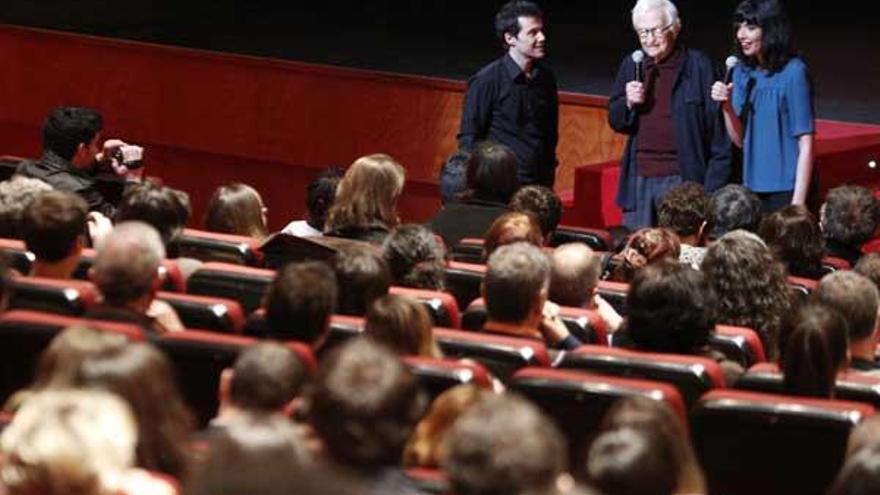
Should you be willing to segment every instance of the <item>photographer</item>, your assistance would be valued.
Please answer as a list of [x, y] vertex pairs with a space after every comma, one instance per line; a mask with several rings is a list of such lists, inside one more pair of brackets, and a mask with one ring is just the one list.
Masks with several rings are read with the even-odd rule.
[[[139, 180], [143, 172], [142, 165], [143, 148], [114, 139], [102, 141], [103, 118], [96, 110], [79, 107], [58, 107], [48, 115], [43, 128], [43, 141], [44, 155], [37, 161], [26, 161], [19, 166], [17, 173], [42, 180], [58, 190], [76, 193], [85, 199], [91, 212], [97, 212], [111, 219], [115, 213], [115, 205], [97, 185], [96, 173], [105, 172], [130, 180]], [[102, 217], [91, 213], [89, 221], [98, 222]]]

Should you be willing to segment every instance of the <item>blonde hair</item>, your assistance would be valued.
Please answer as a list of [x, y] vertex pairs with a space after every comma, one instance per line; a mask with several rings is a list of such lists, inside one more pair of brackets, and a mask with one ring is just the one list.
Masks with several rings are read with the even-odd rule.
[[417, 425], [404, 450], [404, 465], [412, 467], [438, 467], [444, 452], [444, 441], [446, 434], [459, 417], [491, 393], [474, 385], [459, 385], [445, 391], [434, 400], [427, 413]]
[[373, 154], [359, 158], [349, 167], [338, 186], [334, 202], [329, 211], [325, 228], [325, 232], [352, 227], [365, 227], [378, 223], [392, 229], [399, 223], [396, 211], [396, 202], [403, 189], [405, 178], [405, 169], [388, 154]]

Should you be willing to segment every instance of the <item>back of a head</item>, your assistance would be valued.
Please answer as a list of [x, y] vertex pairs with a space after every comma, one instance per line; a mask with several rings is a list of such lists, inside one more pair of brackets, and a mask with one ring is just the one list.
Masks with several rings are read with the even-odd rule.
[[115, 306], [121, 306], [149, 294], [155, 289], [159, 266], [165, 257], [165, 249], [159, 234], [149, 225], [141, 222], [131, 221], [117, 224], [98, 247], [97, 254], [91, 272], [91, 278], [101, 292], [106, 303]]
[[79, 372], [83, 361], [110, 349], [126, 345], [127, 340], [123, 335], [107, 332], [84, 326], [73, 326], [64, 330], [53, 338], [49, 345], [41, 354], [33, 385], [34, 389], [74, 387], [77, 383]]
[[307, 186], [306, 195], [306, 205], [309, 217], [308, 221], [311, 226], [319, 231], [323, 231], [327, 214], [335, 198], [338, 185], [346, 171], [340, 167], [332, 167], [323, 171]]
[[669, 190], [663, 198], [658, 209], [658, 227], [669, 229], [679, 236], [684, 237], [698, 234], [706, 219], [709, 206], [709, 199], [702, 185], [692, 182], [686, 182]]
[[841, 186], [830, 190], [827, 194], [821, 217], [821, 221], [825, 237], [846, 245], [857, 246], [867, 241], [872, 237], [880, 222], [880, 208], [876, 199], [868, 188], [859, 186]]
[[489, 259], [483, 285], [484, 295], [488, 318], [499, 322], [518, 323], [525, 321], [540, 301], [541, 291], [546, 289], [549, 282], [550, 266], [546, 255], [539, 248], [523, 242], [500, 247]]
[[38, 195], [52, 190], [51, 186], [40, 180], [19, 175], [15, 175], [9, 179], [0, 182], [0, 238], [23, 239], [23, 217], [33, 201]]
[[823, 277], [813, 295], [815, 300], [834, 309], [847, 320], [849, 328], [849, 337], [851, 342], [857, 342], [870, 338], [876, 330], [877, 325], [878, 305], [880, 305], [880, 294], [874, 284], [867, 278], [852, 271], [838, 271]]
[[405, 178], [405, 169], [389, 155], [375, 154], [359, 158], [351, 165], [338, 185], [335, 198], [327, 216], [325, 231], [330, 231], [354, 227], [367, 227], [377, 225], [393, 228], [398, 222], [396, 210], [396, 202], [403, 189]]
[[368, 471], [375, 471], [388, 467], [400, 465], [405, 444], [416, 423], [424, 411], [425, 401], [417, 380], [391, 351], [367, 339], [359, 338], [345, 343], [322, 362], [311, 391], [308, 410], [309, 422], [322, 440], [332, 459], [339, 464]]
[[295, 340], [314, 345], [324, 335], [329, 317], [335, 310], [338, 296], [337, 282], [332, 270], [323, 262], [290, 263], [279, 270], [266, 295], [266, 320], [269, 336], [283, 340]]
[[379, 297], [387, 293], [391, 284], [391, 275], [387, 264], [377, 249], [343, 249], [338, 252], [334, 268], [339, 289], [336, 313], [358, 316], [363, 316], [371, 304]]
[[880, 252], [872, 252], [862, 256], [853, 268], [853, 271], [870, 279], [879, 290], [880, 288]]
[[849, 458], [841, 469], [837, 477], [827, 492], [827, 495], [868, 495], [880, 493], [880, 445], [876, 444], [861, 450]]
[[486, 141], [477, 144], [471, 152], [471, 159], [468, 165], [467, 174], [468, 196], [478, 199], [508, 204], [510, 200], [519, 187], [519, 182], [517, 177], [518, 159], [511, 149], [499, 143]]
[[60, 107], [55, 109], [49, 114], [44, 122], [43, 131], [43, 148], [56, 154], [66, 160], [71, 160], [75, 154], [80, 144], [90, 144], [103, 128], [103, 119], [97, 111], [90, 108], [78, 107]]
[[294, 351], [277, 342], [260, 342], [245, 349], [238, 357], [233, 368], [233, 374], [230, 386], [230, 401], [242, 409], [257, 412], [278, 412], [300, 392], [306, 379], [306, 369]]
[[442, 464], [449, 477], [455, 493], [459, 495], [502, 495], [549, 488], [556, 482], [558, 476], [567, 469], [567, 454], [564, 438], [549, 418], [528, 401], [512, 393], [488, 396], [472, 407], [457, 420], [447, 435], [446, 444], [446, 457]]
[[728, 232], [740, 229], [752, 232], [757, 231], [761, 220], [761, 202], [755, 194], [740, 184], [729, 184], [713, 192], [710, 199], [708, 221], [708, 237], [715, 240]]
[[258, 239], [264, 238], [268, 233], [265, 218], [264, 205], [258, 192], [250, 186], [242, 183], [231, 183], [217, 188], [214, 192], [208, 203], [205, 219], [205, 226], [207, 230], [215, 232], [252, 237]]
[[132, 184], [127, 187], [118, 207], [114, 220], [117, 223], [128, 221], [140, 221], [149, 224], [159, 232], [163, 243], [167, 246], [178, 236], [186, 224], [191, 214], [189, 196], [184, 192], [147, 181]]
[[628, 283], [634, 274], [640, 269], [650, 264], [666, 260], [677, 261], [680, 255], [680, 243], [676, 235], [667, 229], [657, 228], [643, 228], [633, 233], [617, 257], [620, 259], [614, 278]]
[[625, 428], [607, 431], [594, 440], [589, 452], [586, 471], [590, 482], [605, 495], [673, 495], [678, 485], [678, 474], [680, 467], [671, 447], [660, 434], [651, 430]]
[[601, 258], [597, 255], [585, 244], [577, 242], [558, 246], [550, 257], [551, 269], [549, 292], [549, 300], [564, 306], [583, 307], [590, 301], [599, 279], [601, 268]]
[[510, 209], [517, 212], [529, 213], [534, 216], [538, 221], [543, 237], [547, 238], [557, 227], [562, 217], [562, 204], [560, 199], [553, 190], [545, 186], [531, 185], [520, 188], [514, 195], [510, 202]]
[[365, 332], [375, 340], [387, 346], [396, 353], [402, 355], [435, 356], [435, 346], [432, 334], [432, 322], [424, 306], [419, 302], [410, 298], [392, 294], [388, 294], [377, 299], [371, 306], [366, 315], [366, 323]]
[[800, 309], [783, 329], [780, 338], [780, 367], [783, 371], [785, 388], [788, 393], [799, 395], [828, 398], [832, 397], [838, 371], [847, 364], [848, 350], [848, 326], [846, 320], [834, 309], [818, 304], [810, 304]]
[[499, 247], [518, 242], [526, 242], [539, 247], [543, 245], [544, 239], [537, 221], [531, 214], [519, 212], [508, 212], [498, 217], [484, 234], [484, 253], [486, 258], [490, 257]]
[[465, 150], [457, 150], [446, 159], [441, 166], [440, 177], [440, 192], [441, 206], [453, 201], [462, 193], [467, 190], [467, 170], [468, 164], [471, 159], [471, 153]]
[[637, 272], [631, 284], [627, 297], [628, 317], [627, 326], [629, 334], [638, 347], [644, 350], [685, 354], [697, 353], [706, 344], [716, 322], [717, 300], [714, 292], [702, 272], [670, 260], [650, 265]]
[[422, 225], [414, 224], [405, 224], [397, 227], [386, 239], [383, 245], [384, 258], [388, 265], [394, 284], [400, 286], [426, 289], [441, 290], [445, 287], [445, 254], [444, 250], [433, 233]]
[[78, 195], [62, 191], [48, 191], [38, 195], [23, 214], [22, 229], [23, 237], [28, 249], [40, 260], [50, 262], [56, 262], [68, 257], [73, 253], [77, 240], [86, 234], [88, 207], [85, 201]]
[[821, 230], [812, 215], [807, 208], [801, 205], [789, 205], [765, 217], [762, 221], [758, 232], [760, 236], [774, 252], [780, 260], [788, 264], [791, 270], [802, 269], [818, 269], [825, 251]]

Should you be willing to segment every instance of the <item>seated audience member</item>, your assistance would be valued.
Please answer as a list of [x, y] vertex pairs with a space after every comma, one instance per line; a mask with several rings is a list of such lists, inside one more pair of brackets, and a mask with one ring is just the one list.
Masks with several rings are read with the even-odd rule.
[[247, 414], [292, 414], [293, 401], [300, 393], [306, 380], [306, 370], [304, 365], [292, 350], [279, 343], [273, 342], [260, 342], [249, 347], [240, 353], [233, 367], [225, 370], [221, 376], [219, 391], [220, 404], [217, 418], [212, 422], [211, 426], [227, 426], [238, 417]]
[[550, 274], [549, 259], [538, 247], [522, 242], [499, 247], [489, 259], [486, 273], [482, 288], [482, 296], [486, 302], [487, 320], [483, 327], [483, 331], [544, 340], [547, 345], [564, 349], [573, 349], [583, 344], [577, 338], [571, 335], [563, 322], [549, 309], [545, 311]]
[[692, 182], [686, 182], [669, 190], [663, 198], [658, 208], [658, 227], [670, 230], [678, 236], [680, 243], [680, 251], [679, 261], [698, 270], [705, 253], [705, 247], [703, 247], [703, 236], [707, 221], [707, 216], [709, 208], [709, 199], [702, 185]]
[[81, 364], [78, 377], [78, 387], [105, 390], [116, 394], [125, 400], [131, 408], [137, 423], [139, 435], [136, 450], [136, 464], [142, 468], [167, 474], [183, 480], [189, 467], [190, 455], [186, 442], [194, 427], [193, 417], [177, 387], [172, 366], [164, 354], [151, 344], [143, 343], [131, 343], [127, 345], [112, 347], [87, 357]]
[[334, 200], [338, 185], [345, 172], [341, 167], [331, 167], [321, 172], [307, 187], [306, 196], [307, 219], [290, 222], [282, 231], [282, 233], [303, 237], [322, 236], [327, 213]]
[[788, 317], [796, 302], [788, 285], [785, 269], [762, 240], [754, 234], [740, 229], [726, 234], [709, 247], [700, 270], [706, 275], [718, 298], [719, 304], [718, 323], [748, 327], [756, 331], [760, 336], [769, 360], [775, 360], [778, 349], [778, 336], [784, 320]]
[[405, 475], [401, 467], [404, 447], [417, 422], [424, 412], [426, 402], [417, 380], [391, 351], [367, 339], [359, 338], [345, 343], [322, 362], [309, 396], [308, 422], [322, 442], [328, 459], [338, 466], [360, 474], [367, 482], [365, 493], [378, 495], [391, 493], [408, 494], [421, 493]]
[[874, 415], [866, 418], [852, 428], [848, 439], [847, 446], [846, 457], [850, 458], [862, 449], [876, 445], [880, 445], [880, 416]]
[[866, 277], [874, 283], [874, 285], [880, 289], [880, 253], [876, 252], [872, 252], [862, 256], [853, 268], [853, 271]]
[[875, 444], [864, 448], [847, 459], [836, 478], [826, 493], [830, 495], [866, 495], [880, 492], [880, 444]]
[[62, 279], [70, 278], [79, 263], [81, 252], [85, 245], [85, 236], [87, 229], [87, 205], [83, 199], [75, 194], [61, 191], [48, 191], [37, 196], [24, 213], [22, 220], [22, 233], [27, 249], [36, 256], [31, 273], [35, 276]]
[[849, 326], [845, 318], [834, 309], [820, 304], [812, 304], [802, 307], [785, 325], [780, 336], [780, 354], [779, 365], [783, 373], [785, 391], [791, 394], [824, 398], [833, 398], [837, 374], [847, 368], [849, 359], [847, 350]]
[[563, 209], [561, 201], [554, 191], [546, 186], [532, 185], [520, 188], [514, 195], [509, 205], [512, 211], [530, 214], [537, 219], [544, 241], [549, 241], [551, 235], [557, 228], [561, 219]]
[[813, 295], [814, 300], [835, 310], [847, 321], [849, 330], [849, 343], [850, 367], [855, 370], [862, 371], [880, 370], [880, 366], [875, 361], [875, 350], [880, 340], [880, 333], [878, 333], [878, 310], [880, 310], [880, 295], [877, 288], [868, 278], [851, 271], [839, 271], [823, 277]]
[[22, 222], [23, 216], [36, 196], [47, 191], [51, 191], [52, 187], [40, 180], [14, 174], [12, 177], [0, 183], [0, 237], [10, 239], [23, 239]]
[[670, 230], [657, 228], [643, 228], [632, 234], [623, 249], [612, 258], [610, 279], [617, 281], [629, 283], [637, 271], [651, 264], [667, 260], [676, 261], [680, 259], [680, 244], [678, 238]]
[[459, 195], [458, 199], [445, 205], [428, 223], [428, 227], [443, 238], [445, 245], [451, 248], [464, 238], [481, 238], [495, 219], [507, 212], [510, 200], [519, 187], [517, 176], [518, 158], [508, 147], [494, 142], [483, 142], [477, 144], [471, 151], [471, 157], [467, 167], [467, 190]]
[[729, 184], [717, 190], [711, 195], [709, 205], [707, 223], [705, 231], [707, 241], [711, 242], [734, 230], [743, 230], [751, 232], [757, 232], [762, 216], [761, 203], [756, 194], [739, 184]]
[[545, 244], [540, 228], [535, 218], [531, 214], [516, 212], [509, 212], [498, 217], [484, 234], [484, 258], [488, 259], [496, 249], [502, 246], [519, 242], [526, 242], [541, 248]]
[[589, 308], [596, 309], [604, 322], [608, 331], [613, 332], [617, 330], [622, 322], [622, 318], [611, 305], [598, 294], [597, 287], [601, 270], [601, 257], [593, 252], [589, 247], [582, 243], [577, 242], [560, 245], [556, 248], [550, 257], [551, 267], [551, 272], [548, 296], [550, 301], [563, 306]]
[[183, 325], [173, 308], [165, 302], [154, 298], [162, 283], [159, 267], [165, 256], [165, 249], [157, 232], [145, 223], [132, 221], [119, 224], [111, 231], [98, 249], [94, 264], [89, 271], [89, 277], [101, 292], [102, 302], [84, 315], [88, 318], [136, 323], [150, 335], [159, 335], [166, 332], [183, 330]]
[[775, 254], [777, 258], [785, 264], [790, 275], [815, 279], [821, 278], [824, 274], [822, 266], [822, 259], [825, 254], [825, 248], [820, 228], [811, 213], [803, 205], [790, 205], [767, 216], [762, 220], [758, 233]]
[[372, 303], [381, 296], [387, 294], [391, 283], [391, 276], [389, 268], [380, 252], [369, 250], [344, 249], [339, 251], [334, 268], [339, 291], [336, 312], [340, 314], [356, 316], [364, 316]]
[[209, 231], [251, 237], [258, 240], [264, 239], [268, 234], [267, 220], [266, 216], [267, 210], [258, 192], [250, 186], [240, 183], [231, 183], [217, 188], [209, 200], [205, 220], [205, 227]]
[[715, 294], [703, 273], [673, 261], [667, 261], [645, 267], [637, 273], [631, 283], [627, 298], [628, 315], [625, 327], [616, 338], [615, 345], [628, 339], [635, 348], [646, 351], [706, 356], [716, 361], [721, 365], [727, 384], [733, 385], [744, 371], [740, 365], [725, 358], [723, 354], [708, 348], [708, 340], [716, 324], [718, 302]]
[[40, 392], [32, 397], [24, 404], [0, 438], [0, 447], [4, 460], [0, 470], [0, 477], [5, 493], [12, 495], [100, 495], [118, 493], [130, 495], [173, 495], [177, 492], [170, 483], [133, 466], [138, 430], [130, 410], [124, 402], [112, 394], [100, 391], [59, 390]]
[[397, 227], [384, 242], [383, 249], [384, 258], [391, 272], [393, 284], [399, 286], [424, 289], [441, 290], [445, 289], [445, 271], [446, 255], [444, 247], [440, 244], [432, 232], [423, 226], [415, 224], [408, 224]]
[[568, 466], [566, 446], [563, 437], [551, 420], [530, 402], [514, 394], [488, 395], [471, 407], [456, 421], [447, 435], [445, 456], [441, 463], [449, 477], [454, 492], [458, 495], [483, 495], [518, 494], [532, 490], [539, 492], [550, 489], [565, 472]]
[[675, 493], [684, 494], [703, 494], [707, 493], [705, 476], [687, 434], [686, 426], [680, 417], [676, 415], [667, 403], [641, 396], [627, 396], [616, 401], [607, 412], [599, 428], [600, 432], [620, 430], [642, 430], [659, 434], [658, 443], [666, 444], [671, 456], [675, 458], [675, 462], [678, 466], [676, 478]]
[[445, 439], [449, 430], [460, 416], [492, 393], [476, 386], [468, 384], [455, 386], [445, 391], [434, 400], [425, 416], [419, 422], [408, 442], [404, 454], [404, 464], [409, 467], [439, 468], [445, 455]]
[[397, 201], [403, 189], [405, 180], [405, 169], [389, 155], [375, 154], [358, 158], [348, 169], [338, 185], [334, 200], [328, 212], [324, 228], [324, 235], [366, 241], [376, 244], [381, 244], [390, 232], [399, 222], [397, 211]]
[[439, 181], [440, 185], [440, 193], [441, 207], [449, 203], [455, 201], [459, 194], [467, 190], [467, 170], [468, 164], [471, 159], [471, 153], [465, 150], [459, 149], [448, 157], [441, 166]]
[[603, 432], [593, 442], [589, 451], [586, 471], [589, 482], [604, 495], [673, 495], [676, 491], [680, 467], [671, 447], [658, 432], [645, 429], [622, 428]]
[[317, 349], [325, 340], [331, 314], [335, 312], [338, 296], [337, 282], [332, 270], [323, 262], [290, 263], [278, 271], [266, 294], [264, 305], [266, 312], [266, 337], [282, 340], [293, 340], [305, 343]]
[[114, 157], [116, 150], [130, 146], [119, 140], [102, 141], [103, 119], [97, 111], [89, 108], [75, 107], [60, 107], [51, 111], [44, 122], [43, 131], [43, 155], [39, 160], [23, 162], [18, 168], [17, 173], [25, 176], [42, 180], [55, 189], [79, 194], [87, 202], [90, 211], [97, 211], [110, 218], [114, 217], [116, 207], [100, 192], [95, 175], [99, 168], [112, 169], [115, 174], [135, 180], [143, 173], [143, 169], [129, 170]]
[[431, 357], [443, 357], [433, 337], [431, 317], [421, 303], [408, 297], [389, 294], [375, 300], [366, 313], [366, 320], [365, 333], [376, 341], [386, 346], [396, 353], [403, 356], [409, 355]]
[[855, 266], [862, 253], [860, 249], [861, 245], [871, 239], [880, 224], [880, 206], [869, 189], [861, 186], [841, 186], [830, 190], [821, 209], [820, 224], [825, 237], [826, 246], [828, 254], [845, 259]]

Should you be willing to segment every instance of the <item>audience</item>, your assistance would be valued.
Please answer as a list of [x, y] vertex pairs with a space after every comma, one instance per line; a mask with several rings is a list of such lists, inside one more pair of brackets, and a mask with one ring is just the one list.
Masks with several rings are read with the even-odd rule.
[[22, 217], [22, 236], [28, 250], [34, 254], [35, 258], [30, 275], [59, 279], [69, 279], [79, 263], [81, 253], [86, 244], [85, 235], [87, 231], [87, 205], [83, 199], [75, 194], [61, 191], [50, 191], [40, 194], [32, 201]]
[[589, 451], [586, 472], [590, 483], [605, 495], [675, 495], [678, 480], [677, 475], [681, 468], [672, 446], [663, 440], [662, 436], [654, 430], [622, 428], [603, 432], [593, 442]]
[[779, 364], [784, 376], [784, 385], [787, 393], [812, 397], [833, 398], [837, 374], [847, 368], [849, 357], [847, 349], [849, 326], [845, 318], [834, 309], [818, 304], [811, 304], [803, 307], [786, 324], [780, 337], [780, 355]]
[[467, 172], [468, 164], [471, 159], [470, 151], [459, 149], [448, 157], [441, 166], [439, 181], [441, 206], [443, 206], [455, 200], [463, 192], [467, 190]]
[[521, 188], [515, 193], [510, 202], [510, 207], [512, 211], [530, 214], [537, 220], [543, 237], [546, 243], [559, 224], [562, 214], [562, 205], [561, 201], [554, 191], [546, 186], [530, 185]]
[[617, 281], [629, 283], [638, 270], [650, 264], [666, 260], [676, 261], [680, 259], [680, 244], [678, 238], [669, 230], [658, 228], [643, 228], [632, 234], [623, 249], [612, 258], [611, 279]]
[[266, 314], [266, 337], [282, 340], [295, 340], [309, 345], [314, 349], [320, 348], [326, 338], [330, 317], [335, 312], [338, 296], [337, 280], [332, 270], [323, 262], [290, 263], [279, 270], [267, 292], [264, 303]]
[[790, 205], [764, 217], [758, 232], [760, 236], [772, 250], [778, 259], [785, 264], [790, 275], [815, 279], [821, 278], [824, 274], [822, 259], [825, 254], [825, 248], [820, 229], [812, 214], [803, 205]]
[[880, 290], [880, 253], [876, 252], [872, 252], [862, 256], [853, 268], [854, 272], [864, 276], [870, 280]]
[[375, 154], [359, 158], [348, 169], [338, 185], [334, 201], [328, 212], [324, 230], [325, 235], [365, 241], [380, 245], [390, 232], [399, 222], [397, 211], [397, 201], [403, 189], [405, 180], [405, 169], [389, 155]]
[[339, 183], [345, 172], [341, 167], [331, 167], [321, 172], [307, 187], [306, 196], [307, 219], [290, 222], [282, 231], [283, 233], [302, 237], [320, 236], [323, 234], [327, 213], [333, 203]]
[[364, 316], [374, 301], [383, 295], [387, 294], [391, 283], [391, 276], [389, 268], [380, 252], [367, 249], [363, 250], [355, 249], [341, 249], [337, 255], [335, 269], [337, 284], [339, 288], [336, 312], [340, 314], [356, 316]]
[[613, 332], [619, 328], [622, 322], [622, 318], [613, 307], [598, 294], [597, 287], [601, 270], [601, 257], [593, 252], [588, 246], [582, 243], [576, 242], [558, 246], [550, 256], [551, 272], [548, 296], [550, 301], [563, 306], [588, 308], [597, 310], [608, 331]]
[[268, 235], [267, 218], [267, 210], [259, 193], [251, 187], [245, 184], [235, 182], [216, 188], [208, 203], [205, 219], [205, 226], [208, 231], [251, 237], [258, 240], [262, 240]]
[[669, 190], [663, 198], [658, 208], [658, 227], [670, 230], [677, 235], [680, 242], [680, 252], [679, 261], [692, 267], [698, 269], [706, 252], [703, 246], [703, 236], [706, 225], [710, 201], [702, 185], [692, 182], [686, 182]]
[[516, 212], [509, 212], [500, 216], [494, 221], [485, 234], [484, 239], [484, 258], [488, 259], [496, 249], [502, 246], [519, 242], [526, 242], [541, 248], [544, 244], [544, 239], [536, 219], [531, 214]]
[[866, 277], [850, 271], [841, 271], [824, 276], [813, 294], [814, 300], [836, 310], [847, 322], [849, 343], [850, 367], [855, 370], [868, 372], [876, 370], [880, 371], [880, 367], [875, 360], [875, 351], [880, 339], [878, 331], [878, 310], [880, 310], [880, 294], [874, 284]]
[[739, 184], [729, 184], [713, 192], [709, 205], [706, 231], [706, 237], [709, 243], [734, 230], [743, 230], [751, 232], [757, 232], [762, 216], [761, 203], [756, 194]]
[[40, 180], [30, 178], [20, 175], [14, 175], [9, 179], [0, 182], [0, 237], [10, 239], [23, 239], [22, 224], [23, 216], [36, 196], [47, 191], [51, 191], [52, 187]]
[[876, 199], [869, 188], [858, 186], [839, 186], [829, 191], [821, 209], [820, 222], [825, 238], [828, 254], [845, 259], [855, 266], [861, 255], [860, 246], [871, 239], [880, 224], [880, 208]]
[[426, 309], [419, 301], [403, 296], [388, 294], [375, 300], [366, 314], [365, 333], [374, 340], [386, 346], [397, 354], [403, 356], [442, 357], [442, 353], [433, 338], [432, 321]]
[[423, 289], [440, 290], [445, 289], [445, 274], [446, 254], [443, 246], [431, 232], [423, 226], [415, 224], [408, 224], [397, 227], [384, 242], [383, 249], [384, 258], [390, 270], [393, 284], [399, 286]]

